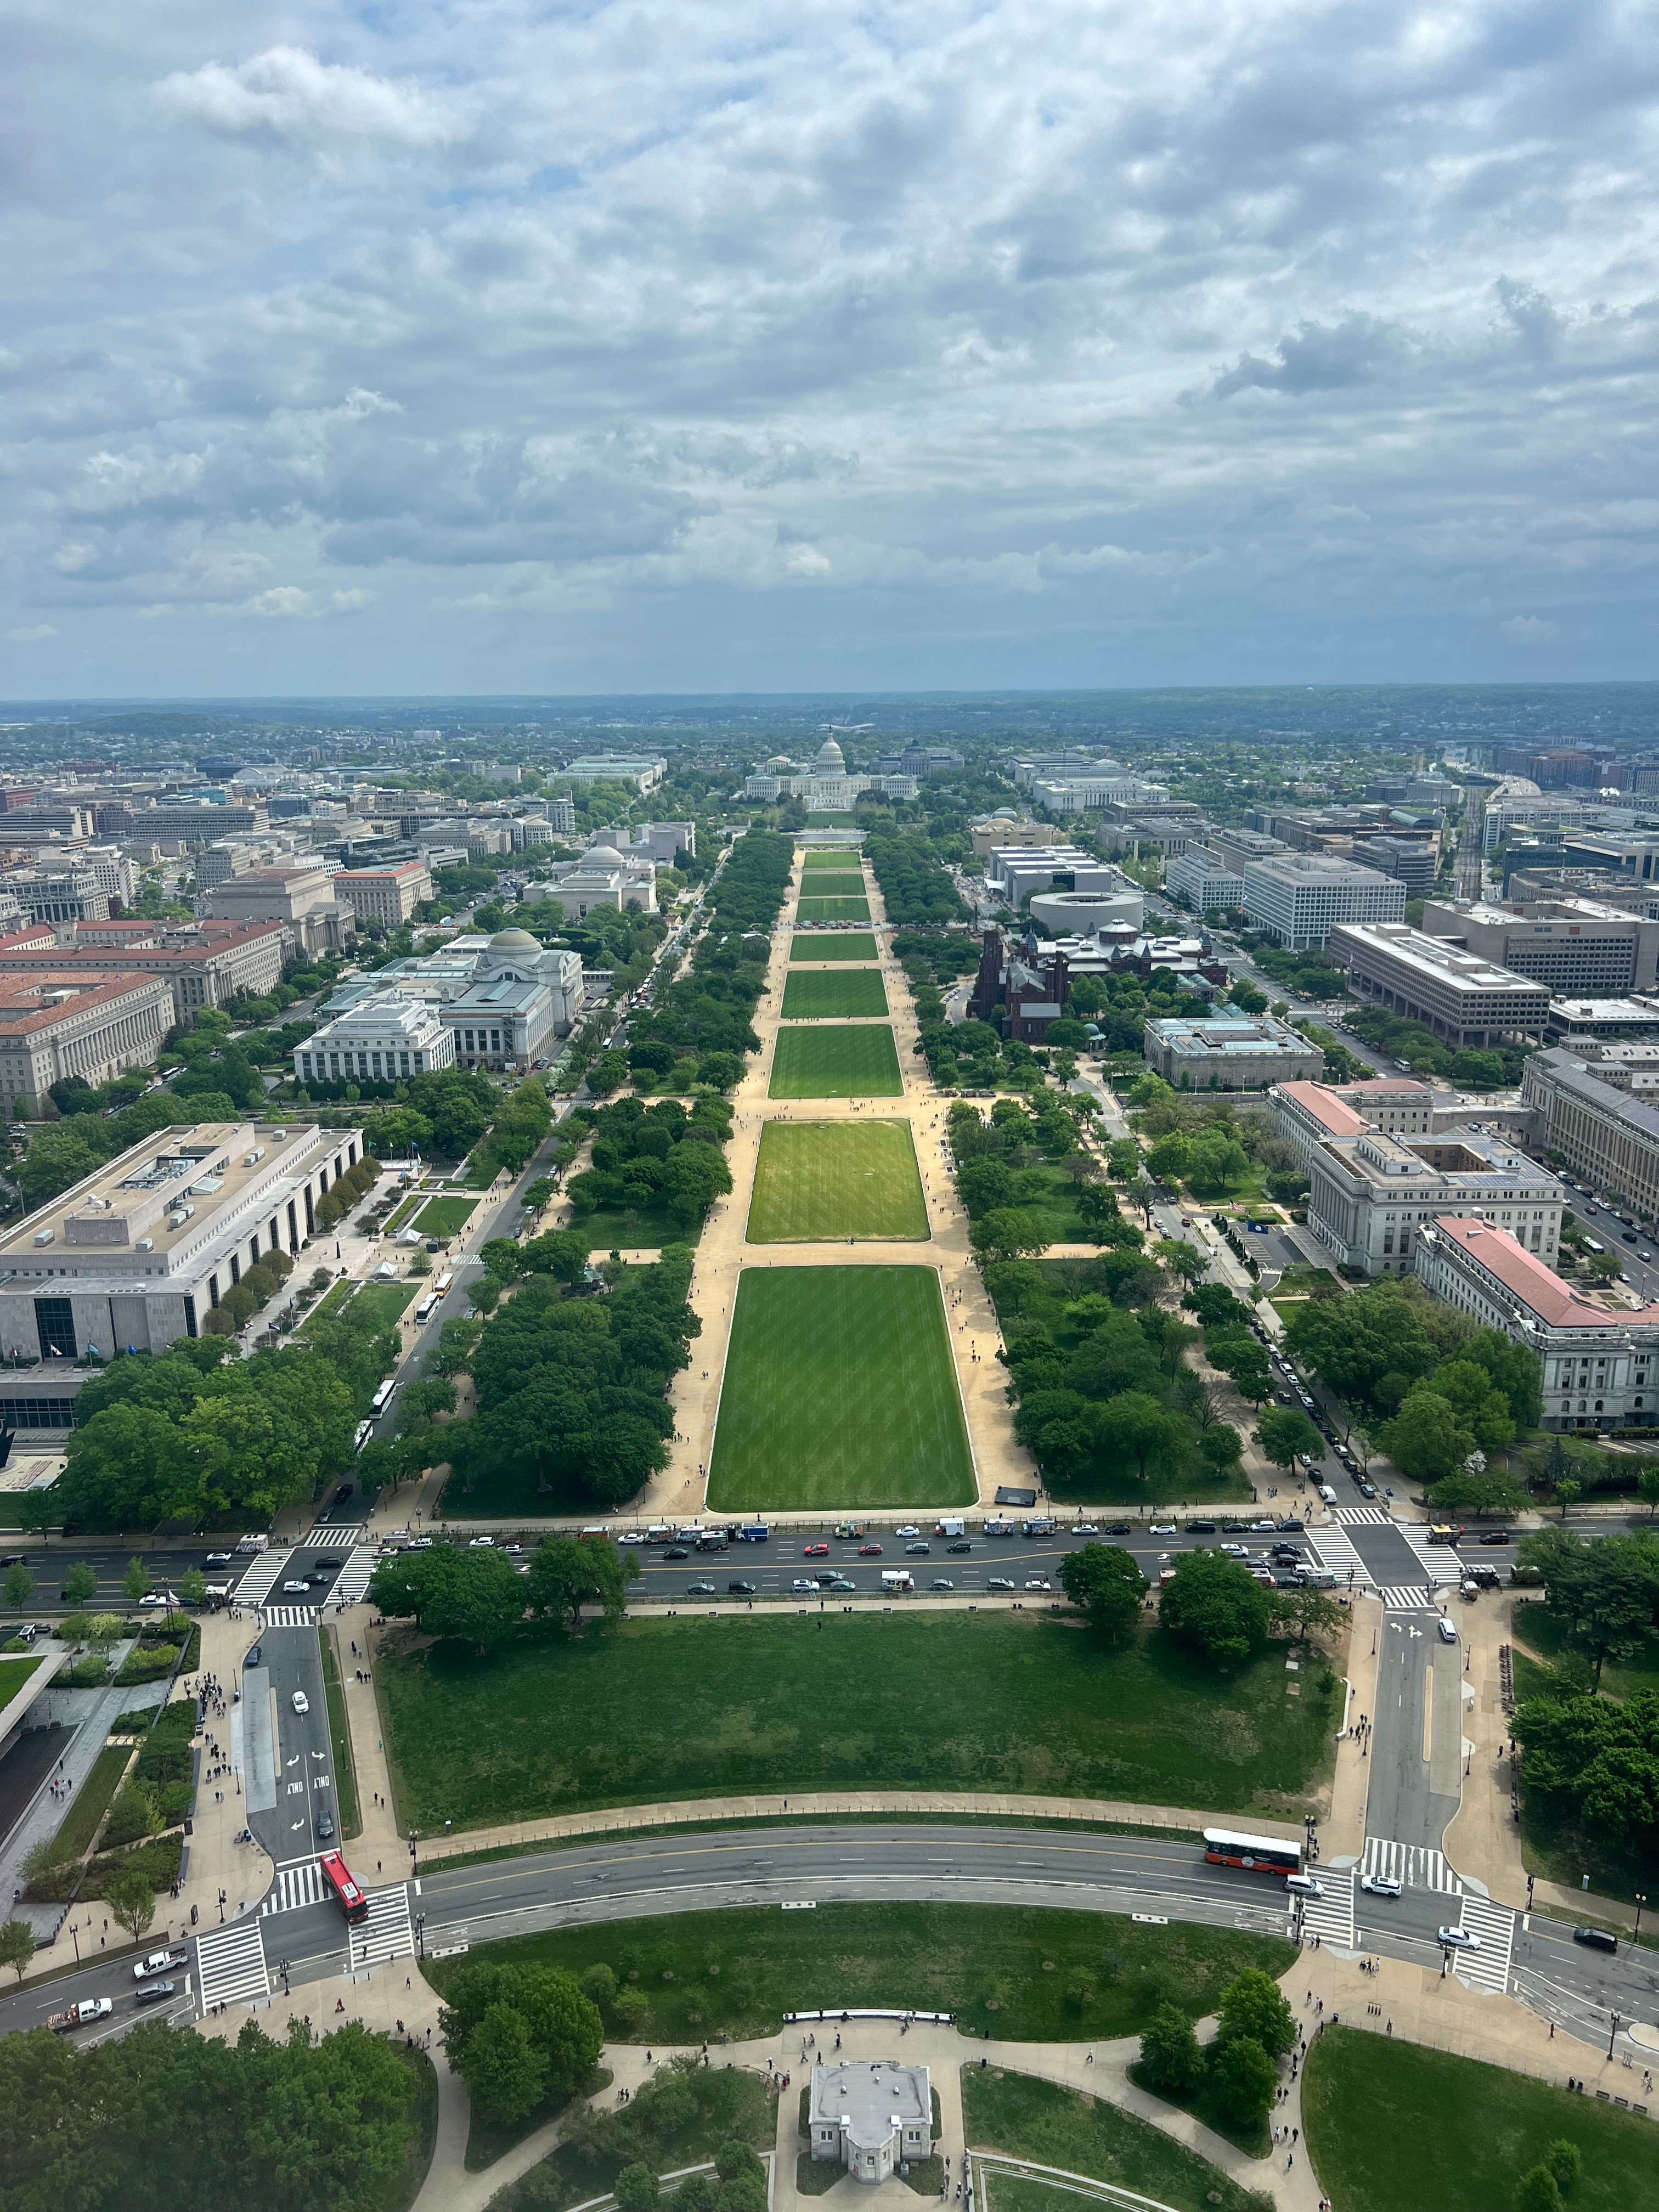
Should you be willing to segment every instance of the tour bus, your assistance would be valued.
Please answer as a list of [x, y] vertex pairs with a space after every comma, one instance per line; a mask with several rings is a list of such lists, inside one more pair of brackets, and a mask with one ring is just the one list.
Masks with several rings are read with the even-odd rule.
[[430, 1317], [440, 1302], [440, 1294], [434, 1288], [421, 1298], [414, 1309], [413, 1320], [417, 1326], [423, 1325]]
[[372, 1415], [376, 1419], [386, 1410], [398, 1386], [397, 1379], [389, 1377], [380, 1384], [374, 1395], [371, 1403]]
[[433, 1280], [432, 1297], [441, 1302], [452, 1286], [453, 1280], [453, 1271], [446, 1269], [439, 1272]]
[[1285, 1875], [1301, 1874], [1303, 1865], [1303, 1847], [1300, 1842], [1271, 1838], [1216, 1828], [1203, 1829], [1204, 1856], [1208, 1863]]
[[351, 1875], [340, 1851], [331, 1850], [320, 1854], [319, 1867], [325, 1884], [340, 1906], [348, 1923], [354, 1923], [367, 1918], [369, 1908], [368, 1899]]

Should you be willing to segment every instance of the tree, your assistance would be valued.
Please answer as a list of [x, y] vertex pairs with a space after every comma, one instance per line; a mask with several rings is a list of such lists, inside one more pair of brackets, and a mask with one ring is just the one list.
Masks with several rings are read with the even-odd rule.
[[521, 2118], [543, 2100], [546, 2065], [532, 2042], [529, 2026], [522, 2014], [509, 2003], [498, 2001], [490, 2004], [469, 2037], [460, 2069], [472, 2106], [484, 2118], [507, 2124]]
[[1179, 1277], [1186, 1285], [1197, 1284], [1207, 1271], [1210, 1264], [1208, 1257], [1187, 1240], [1166, 1239], [1155, 1243], [1152, 1250], [1159, 1263]]
[[204, 1575], [199, 1568], [192, 1567], [186, 1571], [180, 1581], [179, 1596], [182, 1602], [189, 1606], [198, 1606], [204, 1601], [207, 1587]]
[[1112, 1640], [1121, 1640], [1134, 1627], [1149, 1584], [1131, 1553], [1121, 1547], [1091, 1543], [1063, 1557], [1059, 1572], [1062, 1588], [1071, 1601], [1086, 1611], [1091, 1626]]
[[1546, 2153], [1546, 2160], [1564, 2194], [1570, 2192], [1582, 2176], [1584, 2160], [1580, 2147], [1570, 2139], [1558, 2138], [1551, 2142]]
[[1141, 1391], [1125, 1391], [1105, 1404], [1097, 1419], [1099, 1449], [1110, 1462], [1132, 1462], [1139, 1480], [1145, 1483], [1151, 1474], [1171, 1472], [1189, 1431], [1179, 1417], [1168, 1413], [1150, 1395]]
[[1637, 1492], [1641, 1500], [1648, 1505], [1651, 1522], [1659, 1511], [1659, 1464], [1648, 1464], [1639, 1471], [1637, 1480]]
[[1568, 1508], [1581, 1494], [1583, 1486], [1576, 1477], [1565, 1476], [1556, 1483], [1554, 1492], [1555, 1501], [1559, 1504], [1562, 1522], [1565, 1522]]
[[34, 1954], [36, 1946], [33, 1929], [27, 1922], [13, 1918], [0, 1926], [0, 1966], [11, 1966], [20, 1984]]
[[1273, 2057], [1284, 2056], [1293, 2049], [1298, 2038], [1295, 2014], [1274, 1978], [1260, 1968], [1242, 1971], [1223, 1991], [1218, 2003], [1218, 2042], [1223, 2045], [1240, 2038], [1251, 2038]]
[[1474, 1432], [1461, 1425], [1451, 1404], [1426, 1384], [1417, 1384], [1406, 1397], [1396, 1417], [1381, 1425], [1378, 1442], [1401, 1471], [1413, 1480], [1429, 1483], [1444, 1478], [1458, 1468], [1475, 1448]]
[[564, 1620], [574, 1629], [579, 1622], [583, 1602], [598, 1601], [607, 1619], [620, 1619], [625, 1611], [628, 1582], [643, 1571], [635, 1553], [624, 1553], [607, 1540], [553, 1537], [544, 1540], [532, 1558], [527, 1582], [531, 1611]]
[[374, 1571], [368, 1593], [369, 1602], [390, 1616], [415, 1615], [422, 1632], [436, 1638], [464, 1639], [482, 1648], [508, 1632], [522, 1620], [526, 1603], [526, 1588], [505, 1554], [494, 1549], [461, 1549], [441, 1545], [426, 1552], [401, 1554], [382, 1562]]
[[1119, 1182], [1132, 1183], [1140, 1172], [1142, 1162], [1139, 1147], [1132, 1139], [1121, 1139], [1110, 1141], [1104, 1149], [1110, 1175]]
[[1270, 1463], [1289, 1471], [1299, 1455], [1322, 1461], [1326, 1454], [1322, 1434], [1298, 1407], [1273, 1407], [1261, 1416], [1255, 1438], [1263, 1455]]
[[1160, 1625], [1178, 1640], [1195, 1647], [1209, 1662], [1222, 1670], [1244, 1663], [1265, 1646], [1273, 1608], [1270, 1594], [1239, 1562], [1212, 1552], [1184, 1554], [1159, 1597]]
[[1514, 1441], [1516, 1425], [1508, 1395], [1493, 1385], [1486, 1368], [1476, 1360], [1460, 1358], [1443, 1363], [1431, 1379], [1431, 1389], [1451, 1405], [1460, 1424], [1470, 1431], [1480, 1450], [1488, 1453], [1500, 1450]]
[[1191, 1165], [1194, 1148], [1191, 1140], [1179, 1133], [1171, 1133], [1154, 1144], [1146, 1156], [1146, 1167], [1155, 1179], [1162, 1182], [1179, 1182], [1186, 1178]]
[[27, 1565], [21, 1563], [15, 1563], [5, 1571], [4, 1582], [5, 1602], [15, 1611], [20, 1613], [32, 1595], [35, 1586], [34, 1578]]
[[1036, 1210], [999, 1206], [970, 1224], [969, 1239], [974, 1249], [985, 1259], [996, 1263], [1042, 1254], [1052, 1241], [1047, 1219]]
[[1203, 1427], [1198, 1438], [1199, 1453], [1217, 1477], [1224, 1477], [1240, 1463], [1243, 1451], [1243, 1440], [1236, 1428], [1225, 1422], [1215, 1421]]
[[1199, 1138], [1191, 1146], [1186, 1178], [1196, 1188], [1228, 1189], [1248, 1171], [1249, 1158], [1238, 1139], [1218, 1130]]
[[1466, 1467], [1431, 1486], [1426, 1493], [1429, 1504], [1438, 1512], [1448, 1514], [1502, 1515], [1509, 1517], [1526, 1510], [1529, 1503], [1527, 1494], [1508, 1474], [1488, 1470], [1474, 1474]]
[[1158, 2093], [1179, 2098], [1193, 2088], [1205, 2069], [1203, 2055], [1191, 2021], [1179, 2007], [1166, 2002], [1157, 2009], [1141, 2039], [1139, 2077], [1145, 2086]]
[[636, 2161], [621, 2168], [611, 2188], [617, 2212], [653, 2212], [660, 2199], [660, 2186], [658, 2175], [651, 2166], [642, 2161]]
[[455, 1978], [440, 2018], [441, 2030], [452, 2061], [464, 2070], [473, 2037], [494, 2005], [507, 2005], [522, 2019], [543, 2069], [542, 2096], [550, 2100], [565, 2100], [575, 2093], [597, 2063], [605, 2034], [598, 2009], [582, 1993], [574, 1977], [562, 1969], [540, 1966], [514, 1966], [482, 1960]]
[[140, 1559], [135, 1558], [131, 1560], [123, 1577], [121, 1591], [130, 1604], [137, 1604], [145, 1596], [150, 1587], [149, 1575]]
[[1208, 2070], [1210, 2079], [1229, 2115], [1241, 2126], [1261, 2123], [1270, 2108], [1277, 2084], [1278, 2070], [1273, 2059], [1258, 2041], [1246, 2035], [1219, 2045], [1212, 2057]]
[[155, 1914], [155, 1896], [149, 1877], [135, 1870], [120, 1874], [105, 1893], [112, 1914], [133, 1941], [138, 1940], [150, 1926]]
[[1522, 2175], [1517, 2184], [1514, 2201], [1516, 2212], [1561, 2212], [1562, 2198], [1558, 2183], [1548, 2165], [1540, 2162]]
[[1346, 1618], [1344, 1609], [1322, 1591], [1305, 1586], [1276, 1594], [1275, 1610], [1279, 1620], [1293, 1627], [1297, 1643], [1306, 1645], [1316, 1633], [1336, 1632]]

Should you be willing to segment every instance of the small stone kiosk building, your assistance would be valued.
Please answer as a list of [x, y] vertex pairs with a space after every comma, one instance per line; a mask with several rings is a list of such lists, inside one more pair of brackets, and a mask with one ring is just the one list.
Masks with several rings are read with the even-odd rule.
[[811, 2153], [815, 2160], [838, 2160], [860, 2184], [875, 2185], [888, 2179], [902, 2163], [927, 2159], [932, 2152], [932, 2114], [929, 2069], [888, 2061], [861, 2062], [813, 2068], [810, 2109]]

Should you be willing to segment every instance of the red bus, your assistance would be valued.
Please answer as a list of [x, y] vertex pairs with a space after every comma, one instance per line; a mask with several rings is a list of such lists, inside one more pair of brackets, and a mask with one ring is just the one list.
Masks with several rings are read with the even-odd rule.
[[1304, 1853], [1301, 1843], [1206, 1827], [1202, 1833], [1206, 1862], [1285, 1875], [1302, 1872]]
[[368, 1912], [368, 1900], [349, 1872], [339, 1851], [327, 1851], [319, 1856], [319, 1867], [325, 1885], [340, 1906], [348, 1923], [356, 1923], [365, 1918]]

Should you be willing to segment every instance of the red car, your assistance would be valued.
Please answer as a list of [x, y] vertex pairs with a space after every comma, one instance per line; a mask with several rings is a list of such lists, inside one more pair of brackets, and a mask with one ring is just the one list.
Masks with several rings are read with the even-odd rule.
[[823, 1558], [830, 1556], [830, 1547], [823, 1543], [809, 1543], [803, 1547], [803, 1557], [810, 1559], [814, 1558]]
[[860, 1546], [859, 1557], [878, 1557], [882, 1555], [882, 1547], [879, 1543], [871, 1542]]

